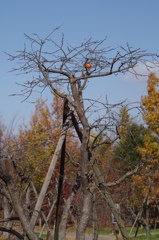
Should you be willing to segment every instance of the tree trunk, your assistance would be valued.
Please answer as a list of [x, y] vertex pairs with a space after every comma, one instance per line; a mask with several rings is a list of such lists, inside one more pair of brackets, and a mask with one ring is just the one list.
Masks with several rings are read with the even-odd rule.
[[92, 240], [98, 240], [98, 232], [99, 228], [98, 223], [97, 215], [95, 201], [95, 193], [93, 193], [93, 233]]
[[36, 235], [31, 228], [30, 223], [28, 220], [28, 218], [26, 217], [22, 206], [21, 203], [18, 192], [17, 188], [14, 186], [13, 182], [9, 183], [8, 183], [7, 187], [9, 191], [12, 201], [12, 206], [15, 212], [18, 216], [22, 224], [23, 228], [26, 233], [26, 234], [30, 240], [36, 240], [38, 239]]
[[79, 225], [78, 226], [76, 234], [76, 240], [85, 240], [85, 234], [86, 228], [88, 224], [89, 219], [91, 210], [92, 208], [92, 193], [89, 193], [91, 192], [87, 190], [87, 193], [84, 194], [83, 198], [82, 211]]
[[89, 219], [92, 207], [92, 193], [91, 193], [89, 188], [89, 184], [91, 181], [91, 179], [89, 177], [89, 159], [88, 155], [89, 155], [88, 149], [89, 133], [89, 128], [87, 127], [86, 126], [83, 130], [83, 134], [81, 148], [81, 181], [82, 185], [83, 197], [82, 207], [80, 220], [79, 224], [77, 228], [76, 236], [76, 240], [84, 240], [85, 238], [85, 231], [88, 224]]
[[[25, 204], [25, 208], [24, 213], [25, 211], [25, 215], [27, 218], [29, 222], [30, 220], [30, 208], [31, 204], [30, 199], [30, 185], [29, 183], [26, 189], [26, 195]], [[26, 235], [23, 228], [23, 226], [21, 223], [21, 227], [20, 231], [21, 235], [24, 235], [22, 236]]]
[[10, 206], [8, 201], [6, 197], [4, 195], [3, 199], [4, 207], [4, 219], [5, 219], [9, 218], [10, 214]]
[[65, 239], [66, 233], [66, 229], [68, 218], [69, 211], [71, 206], [71, 204], [75, 197], [77, 192], [80, 187], [81, 179], [81, 173], [80, 169], [77, 173], [76, 182], [73, 188], [72, 189], [71, 193], [65, 204], [65, 205], [62, 216], [59, 229], [59, 240], [61, 240]]
[[28, 187], [26, 191], [26, 199], [25, 203], [26, 209], [26, 215], [29, 221], [30, 211], [31, 204], [30, 199], [30, 185], [28, 185]]
[[[3, 199], [4, 207], [4, 219], [6, 219], [10, 217], [10, 206], [8, 201], [6, 197], [4, 195]], [[7, 237], [8, 236], [8, 232], [4, 232], [3, 234]], [[11, 223], [7, 223], [7, 227], [9, 228], [10, 224]]]

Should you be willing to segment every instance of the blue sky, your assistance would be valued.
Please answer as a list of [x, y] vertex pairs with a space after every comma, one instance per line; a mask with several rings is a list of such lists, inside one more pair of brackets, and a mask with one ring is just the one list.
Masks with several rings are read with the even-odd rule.
[[[15, 83], [18, 78], [14, 73], [7, 73], [13, 67], [13, 63], [8, 61], [4, 52], [15, 53], [15, 50], [23, 49], [25, 40], [24, 33], [29, 34], [36, 33], [43, 38], [54, 28], [62, 24], [61, 30], [64, 34], [66, 42], [76, 45], [80, 44], [83, 40], [91, 37], [94, 39], [102, 39], [107, 36], [106, 45], [114, 47], [121, 45], [125, 46], [128, 43], [135, 48], [140, 48], [149, 52], [159, 53], [159, 19], [158, 14], [159, 4], [158, 0], [107, 0], [78, 1], [74, 0], [44, 0], [16, 0], [12, 1], [7, 0], [1, 2], [0, 15], [0, 28], [1, 32], [0, 43], [0, 57], [1, 61], [0, 68], [1, 75], [0, 80], [1, 85], [0, 90], [0, 111], [1, 121], [8, 126], [16, 114], [16, 120], [20, 125], [24, 117], [27, 122], [34, 109], [34, 104], [26, 102], [21, 103], [21, 97], [10, 97], [9, 95], [13, 93], [17, 93], [21, 90]], [[87, 89], [86, 95], [97, 98], [100, 96], [104, 97], [107, 96], [110, 103], [115, 103], [121, 100], [135, 101], [139, 101], [142, 95], [146, 95], [146, 84], [147, 78], [135, 79], [128, 75], [124, 76], [121, 75], [117, 77], [113, 76], [97, 80], [91, 80]], [[45, 99], [48, 94], [44, 94]]]

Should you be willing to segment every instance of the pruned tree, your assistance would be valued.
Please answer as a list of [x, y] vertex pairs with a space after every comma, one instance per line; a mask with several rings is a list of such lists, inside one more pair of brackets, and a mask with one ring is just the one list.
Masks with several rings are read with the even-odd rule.
[[[29, 48], [26, 47], [22, 50], [17, 51], [15, 55], [8, 54], [9, 60], [18, 62], [18, 67], [11, 70], [19, 74], [25, 74], [27, 79], [18, 83], [22, 88], [20, 95], [24, 96], [24, 100], [28, 99], [34, 91], [38, 91], [42, 94], [45, 89], [49, 88], [52, 94], [55, 94], [67, 101], [70, 111], [68, 116], [73, 116], [72, 120], [75, 120], [74, 125], [81, 142], [80, 161], [81, 180], [82, 192], [83, 193], [81, 215], [76, 234], [76, 239], [81, 240], [85, 239], [85, 232], [92, 207], [92, 191], [90, 187], [92, 182], [90, 171], [91, 172], [92, 168], [95, 173], [99, 189], [103, 192], [116, 219], [122, 235], [124, 239], [130, 239], [125, 229], [124, 225], [112, 199], [108, 187], [105, 183], [95, 158], [93, 156], [93, 150], [103, 144], [113, 144], [119, 137], [117, 129], [119, 125], [118, 120], [112, 110], [115, 107], [120, 107], [119, 103], [113, 106], [107, 103], [102, 103], [94, 99], [88, 99], [89, 106], [86, 107], [86, 99], [82, 96], [86, 86], [89, 86], [89, 81], [98, 78], [100, 88], [100, 78], [118, 74], [123, 74], [129, 72], [137, 76], [141, 75], [134, 68], [140, 63], [145, 64], [148, 69], [150, 61], [157, 65], [157, 55], [148, 53], [139, 49], [134, 49], [127, 44], [127, 47], [120, 46], [116, 48], [107, 47], [103, 47], [107, 38], [99, 41], [95, 41], [91, 39], [86, 40], [78, 46], [65, 45], [64, 40], [64, 35], [62, 34], [61, 41], [54, 41], [54, 35], [60, 27], [58, 27], [51, 32], [44, 40], [34, 33], [32, 37], [25, 35], [30, 44]], [[33, 228], [34, 227], [39, 208], [42, 203], [37, 202], [31, 222]], [[94, 108], [99, 110], [95, 121], [88, 116], [94, 112]], [[40, 196], [44, 196], [47, 186], [42, 188]], [[104, 134], [103, 142], [99, 142], [100, 134]], [[65, 138], [61, 134], [62, 140], [59, 146], [62, 147]], [[105, 113], [100, 116], [100, 109], [105, 109]], [[92, 144], [92, 137], [91, 132], [94, 131], [95, 135]], [[68, 124], [64, 127], [67, 128]]]

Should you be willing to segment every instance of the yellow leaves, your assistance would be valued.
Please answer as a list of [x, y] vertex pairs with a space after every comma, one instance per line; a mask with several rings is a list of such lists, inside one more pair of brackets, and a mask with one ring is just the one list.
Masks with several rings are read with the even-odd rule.
[[142, 157], [142, 160], [147, 162], [148, 167], [149, 169], [153, 167], [157, 164], [159, 163], [159, 145], [157, 141], [156, 142], [156, 137], [153, 135], [149, 133], [150, 134], [145, 134], [144, 139], [144, 146], [142, 147], [138, 147], [138, 149]]
[[[151, 73], [149, 76], [148, 81], [148, 86], [147, 88], [148, 96], [142, 97], [141, 100], [142, 105], [144, 110], [143, 119], [147, 124], [149, 129], [158, 135], [159, 133], [159, 92], [158, 88], [159, 84], [159, 78], [156, 77], [155, 73]], [[150, 134], [145, 135], [144, 145], [142, 149], [140, 148], [139, 150], [142, 156], [143, 160], [147, 161], [147, 170], [148, 170], [156, 166], [159, 162], [159, 145], [156, 136], [152, 133]]]
[[142, 97], [141, 100], [142, 105], [144, 109], [143, 119], [145, 120], [151, 130], [152, 129], [155, 133], [159, 134], [159, 120], [158, 122], [159, 116], [159, 92], [158, 88], [159, 84], [159, 78], [156, 77], [155, 73], [151, 73], [149, 76], [148, 81], [148, 86], [147, 88], [148, 96]]
[[[22, 158], [22, 165], [27, 167], [28, 171], [32, 176], [35, 181], [36, 185], [40, 185], [44, 180], [49, 164], [51, 158], [55, 149], [58, 139], [61, 130], [60, 130], [62, 119], [61, 115], [57, 127], [55, 119], [57, 115], [54, 109], [54, 101], [49, 109], [46, 101], [40, 99], [35, 106], [35, 112], [32, 114], [29, 125], [27, 127], [24, 123], [20, 128], [18, 138], [17, 154]], [[27, 174], [27, 172], [24, 173]]]
[[[23, 160], [19, 163], [19, 167], [27, 169], [24, 173], [26, 177], [31, 176], [37, 188], [40, 189], [41, 186], [44, 180], [49, 167], [50, 161], [53, 156], [59, 137], [61, 133], [62, 126], [63, 112], [63, 100], [55, 96], [51, 105], [49, 106], [46, 101], [42, 100], [38, 101], [35, 106], [35, 110], [30, 119], [29, 125], [26, 127], [25, 123], [21, 126], [19, 130], [19, 134], [17, 137], [18, 146], [17, 144], [17, 160], [19, 156]], [[78, 162], [79, 151], [79, 147], [77, 139], [75, 139], [73, 131], [70, 129], [67, 136], [66, 141], [67, 141], [66, 148], [67, 156], [69, 156], [69, 159], [72, 158], [74, 162]], [[73, 172], [75, 175], [75, 171], [69, 171], [70, 169], [72, 170], [72, 164], [67, 160], [67, 167], [66, 172], [69, 172], [69, 177], [71, 176], [70, 172]], [[55, 169], [55, 175], [57, 174]], [[58, 165], [56, 169], [58, 169]]]

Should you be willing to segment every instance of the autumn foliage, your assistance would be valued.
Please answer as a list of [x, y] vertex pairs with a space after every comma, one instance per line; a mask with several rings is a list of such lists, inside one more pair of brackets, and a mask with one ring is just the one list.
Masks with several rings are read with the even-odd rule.
[[[27, 183], [30, 183], [31, 189], [31, 194], [30, 198], [32, 203], [30, 211], [34, 210], [34, 205], [36, 201], [36, 195], [34, 191], [33, 186], [34, 186], [38, 195], [40, 191], [45, 178], [59, 138], [62, 128], [63, 104], [63, 100], [56, 96], [55, 96], [52, 103], [48, 104], [47, 100], [38, 100], [35, 106], [35, 110], [32, 114], [30, 118], [29, 124], [24, 123], [20, 126], [18, 134], [14, 138], [12, 133], [5, 138], [5, 147], [4, 151], [12, 156], [13, 162], [9, 160], [9, 166], [13, 166], [9, 170], [11, 175], [14, 177], [17, 186], [20, 192], [24, 191]], [[80, 166], [78, 165], [79, 159], [79, 143], [73, 130], [70, 128], [67, 135], [66, 142], [66, 163], [64, 185], [64, 190], [63, 195], [66, 200], [71, 192], [72, 183], [75, 179], [76, 175], [76, 169]], [[48, 214], [50, 208], [52, 203], [57, 197], [57, 193], [59, 173], [60, 157], [59, 158], [56, 167], [43, 204], [43, 209], [46, 215]], [[4, 130], [2, 126], [0, 130], [0, 134], [1, 148], [2, 145]], [[52, 216], [52, 220], [54, 219], [56, 211], [55, 212], [55, 208]], [[63, 205], [65, 202], [63, 199]]]
[[148, 85], [147, 89], [148, 95], [144, 97], [141, 98], [141, 101], [144, 111], [143, 119], [145, 120], [151, 130], [155, 132], [157, 134], [159, 134], [159, 78], [156, 77], [155, 73], [151, 73], [149, 76], [148, 81]]

